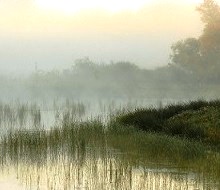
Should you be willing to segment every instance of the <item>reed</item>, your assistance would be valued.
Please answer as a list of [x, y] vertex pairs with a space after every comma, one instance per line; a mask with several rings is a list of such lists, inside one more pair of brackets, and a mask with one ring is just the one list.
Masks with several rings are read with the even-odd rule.
[[[21, 179], [25, 178], [25, 182], [30, 190], [34, 183], [40, 190], [46, 179], [47, 188], [58, 189], [90, 188], [91, 189], [148, 189], [152, 188], [157, 189], [161, 189], [161, 181], [164, 181], [163, 189], [169, 189], [175, 184], [180, 188], [187, 188], [190, 182], [186, 180], [193, 174], [200, 187], [207, 185], [207, 189], [217, 189], [219, 184], [220, 174], [220, 155], [218, 149], [210, 149], [207, 143], [199, 140], [195, 138], [187, 138], [184, 136], [162, 132], [159, 130], [141, 130], [133, 124], [121, 122], [130, 114], [134, 116], [137, 112], [132, 112], [128, 114], [123, 109], [119, 115], [111, 114], [110, 121], [103, 123], [102, 119], [97, 119], [81, 121], [73, 118], [79, 113], [73, 113], [67, 109], [63, 113], [58, 109], [63, 118], [60, 124], [48, 130], [40, 127], [36, 127], [32, 121], [33, 127], [27, 128], [19, 128], [1, 136], [0, 153], [1, 168], [10, 167], [15, 168]], [[199, 119], [212, 116], [217, 117], [219, 113], [217, 104], [210, 103], [207, 107], [201, 107], [204, 103], [198, 103], [189, 105], [195, 109], [178, 111], [176, 116], [173, 110], [181, 110], [178, 105], [155, 109], [147, 109], [148, 113], [155, 113], [150, 117], [144, 116], [152, 119], [151, 123], [154, 125], [158, 121], [153, 121], [158, 113], [162, 115], [165, 120], [158, 120], [164, 124], [167, 122], [166, 126], [171, 127], [170, 121], [174, 125], [179, 120], [183, 120], [198, 123]], [[25, 120], [28, 114], [34, 121], [35, 114], [41, 115], [40, 109], [35, 105], [29, 105], [32, 109], [27, 112], [28, 105], [21, 105], [18, 110], [20, 110], [20, 115], [14, 114], [20, 121]], [[69, 101], [68, 105], [71, 110], [73, 106]], [[6, 113], [10, 113], [12, 109], [9, 107]], [[177, 177], [183, 179], [176, 182]], [[115, 107], [111, 103], [111, 110]], [[168, 130], [174, 131], [174, 129], [166, 128]], [[134, 179], [139, 180], [136, 184]], [[75, 108], [79, 106], [74, 103]], [[165, 169], [168, 173], [163, 173]], [[195, 188], [199, 186], [192, 185]], [[212, 122], [216, 122], [213, 118]], [[155, 181], [154, 185], [151, 181]]]

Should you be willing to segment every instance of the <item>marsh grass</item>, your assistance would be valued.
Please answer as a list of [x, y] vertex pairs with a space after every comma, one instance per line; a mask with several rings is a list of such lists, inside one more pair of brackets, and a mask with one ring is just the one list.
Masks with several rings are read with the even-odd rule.
[[34, 122], [29, 125], [33, 125], [35, 126], [40, 125], [41, 115], [40, 117], [41, 114], [38, 107], [34, 104], [22, 104], [18, 102], [16, 103], [9, 104], [7, 103], [0, 103], [0, 126], [2, 126], [2, 131], [13, 130], [13, 129], [24, 128], [28, 126], [30, 121], [32, 121]]
[[87, 105], [81, 102], [66, 100], [66, 102], [58, 102], [60, 103], [50, 105], [50, 102], [48, 105], [45, 103], [22, 103], [18, 101], [13, 101], [10, 103], [4, 102], [0, 102], [0, 126], [2, 130], [0, 134], [4, 134], [9, 131], [18, 130], [18, 129], [23, 130], [25, 129], [34, 130], [45, 127], [45, 122], [47, 129], [52, 127], [56, 124], [61, 124], [61, 121], [68, 122], [70, 123], [75, 120], [79, 120], [85, 116], [87, 110]]
[[113, 145], [122, 147], [125, 151], [142, 158], [144, 160], [150, 159], [149, 161], [157, 160], [160, 162], [180, 162], [184, 160], [190, 160], [190, 161], [204, 157], [205, 153], [205, 147], [201, 143], [197, 142], [193, 142], [186, 139], [183, 140], [177, 137], [171, 137], [166, 135], [154, 133], [147, 133], [143, 131], [139, 131], [131, 126], [130, 129], [124, 129], [124, 127], [117, 124], [115, 126], [111, 126], [111, 132], [109, 132], [109, 137]]
[[[135, 165], [144, 165], [150, 163], [160, 163], [163, 165], [172, 165], [177, 167], [197, 168], [197, 170], [209, 171], [210, 174], [215, 175], [220, 175], [217, 169], [220, 169], [219, 162], [219, 156], [207, 156], [207, 147], [202, 144], [202, 143], [165, 135], [153, 133], [148, 133], [138, 130], [133, 127], [125, 127], [115, 122], [110, 122], [108, 126], [104, 126], [100, 121], [90, 121], [86, 122], [65, 123], [59, 128], [55, 128], [49, 131], [42, 130], [30, 131], [20, 131], [11, 133], [3, 138], [1, 146], [3, 152], [2, 157], [6, 157], [15, 162], [19, 160], [25, 160], [33, 162], [37, 161], [43, 163], [47, 160], [47, 156], [57, 159], [57, 155], [67, 154], [74, 159], [78, 155], [78, 160], [83, 163], [87, 149], [98, 149], [102, 154], [108, 150], [114, 150], [114, 152], [118, 152], [118, 156], [126, 161]], [[210, 161], [216, 165], [212, 167], [214, 171], [210, 171]], [[205, 167], [202, 170], [201, 167]], [[206, 166], [207, 159], [208, 161]]]
[[[89, 121], [85, 122], [64, 123], [61, 127], [52, 129], [48, 131], [40, 129], [33, 131], [18, 131], [5, 136], [1, 141], [1, 162], [3, 166], [7, 163], [22, 168], [23, 174], [28, 180], [29, 186], [30, 180], [35, 180], [34, 185], [37, 179], [33, 174], [34, 169], [39, 179], [40, 184], [46, 174], [45, 179], [50, 179], [50, 185], [62, 189], [52, 176], [60, 175], [64, 180], [62, 183], [59, 178], [59, 184], [73, 183], [78, 187], [86, 187], [93, 189], [107, 189], [128, 188], [135, 187], [134, 189], [150, 188], [161, 189], [159, 180], [167, 181], [167, 176], [172, 183], [184, 173], [191, 172], [199, 173], [198, 181], [202, 182], [217, 184], [219, 183], [219, 158], [215, 157], [214, 155], [207, 157], [205, 147], [199, 143], [159, 134], [140, 131], [133, 127], [126, 128], [117, 123], [111, 122], [109, 126], [105, 126], [99, 121]], [[175, 172], [178, 176], [168, 172], [161, 175], [160, 170], [168, 167], [168, 171], [173, 168], [177, 168]], [[178, 181], [179, 187], [186, 187], [185, 176], [182, 182]], [[172, 184], [164, 184], [164, 189], [170, 189]], [[134, 176], [140, 182], [134, 185]], [[84, 177], [91, 183], [85, 184]], [[136, 172], [141, 173], [139, 174], [146, 177], [140, 178]], [[155, 184], [151, 184], [152, 180], [158, 180]], [[153, 173], [156, 167], [159, 173]], [[68, 189], [74, 188], [70, 184]], [[143, 168], [139, 169], [134, 171], [134, 168]], [[28, 178], [29, 174], [33, 179]], [[86, 175], [90, 173], [90, 178]], [[73, 177], [78, 175], [78, 178]], [[97, 185], [102, 183], [102, 186]]]
[[[188, 173], [192, 172], [197, 176], [196, 180], [203, 185], [206, 183], [208, 189], [217, 189], [215, 184], [219, 185], [220, 171], [220, 160], [219, 151], [211, 152], [208, 146], [202, 142], [193, 139], [183, 138], [177, 135], [170, 135], [152, 130], [146, 131], [137, 129], [134, 125], [125, 126], [120, 119], [129, 116], [125, 115], [116, 117], [114, 113], [106, 124], [100, 119], [81, 121], [74, 120], [74, 114], [76, 113], [71, 111], [72, 104], [67, 102], [70, 108], [69, 112], [63, 113], [63, 116], [67, 113], [68, 116], [62, 118], [62, 122], [55, 127], [48, 130], [34, 126], [31, 130], [20, 128], [16, 130], [12, 130], [7, 134], [1, 137], [0, 151], [1, 151], [0, 157], [2, 168], [9, 166], [17, 168], [17, 172], [25, 178], [25, 182], [31, 187], [32, 183], [40, 187], [40, 183], [45, 183], [44, 179], [47, 179], [48, 188], [57, 189], [72, 189], [76, 188], [105, 189], [132, 189], [144, 189], [149, 188], [161, 189], [159, 182], [168, 180], [171, 182], [164, 184], [164, 189], [170, 190], [174, 183], [178, 183], [180, 188], [185, 188], [188, 184]], [[162, 112], [165, 119], [168, 115], [172, 115], [165, 121], [168, 122], [172, 117], [175, 109], [171, 106], [171, 110]], [[25, 107], [20, 106], [19, 109], [21, 113], [20, 120], [25, 120], [27, 113]], [[33, 118], [40, 113], [38, 107], [33, 106], [35, 111], [32, 111]], [[199, 107], [205, 103], [195, 103], [195, 110], [203, 113]], [[176, 179], [182, 176], [182, 172], [186, 174], [184, 180], [176, 182]], [[153, 110], [152, 123], [154, 124], [157, 112]], [[164, 168], [171, 172], [165, 174], [161, 173]], [[179, 175], [172, 175], [172, 168], [176, 168], [175, 172]], [[215, 112], [216, 107], [212, 105], [213, 112], [211, 115]], [[119, 114], [125, 114], [126, 110], [122, 110]], [[140, 180], [136, 185], [134, 178]], [[185, 112], [180, 111], [178, 118]], [[158, 180], [153, 185], [151, 180]], [[181, 110], [177, 105], [176, 110]], [[110, 110], [114, 109], [112, 104]], [[159, 108], [160, 111], [166, 108]], [[156, 173], [152, 172], [157, 168]], [[196, 117], [195, 123], [198, 121]], [[141, 168], [136, 170], [133, 168]]]
[[182, 103], [174, 105], [168, 105], [163, 108], [150, 108], [137, 110], [129, 113], [120, 115], [117, 119], [118, 122], [124, 125], [129, 125], [134, 126], [142, 130], [149, 132], [163, 133], [169, 135], [173, 136], [177, 136], [191, 139], [201, 141], [210, 145], [219, 146], [220, 142], [220, 122], [219, 118], [220, 114], [220, 100], [210, 101], [204, 101], [200, 100], [196, 101], [187, 103]]

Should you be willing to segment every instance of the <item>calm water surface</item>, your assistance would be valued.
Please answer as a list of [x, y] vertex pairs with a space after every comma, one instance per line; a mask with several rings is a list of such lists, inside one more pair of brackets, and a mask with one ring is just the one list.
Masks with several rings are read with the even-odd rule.
[[[105, 144], [97, 146], [91, 146], [88, 144], [79, 144], [75, 143], [71, 149], [69, 144], [54, 148], [49, 147], [44, 151], [39, 153], [36, 148], [33, 151], [30, 144], [30, 152], [21, 151], [22, 147], [18, 150], [10, 149], [10, 151], [1, 147], [0, 180], [0, 189], [17, 190], [23, 189], [32, 190], [85, 190], [159, 190], [219, 190], [219, 182], [200, 173], [195, 172], [191, 169], [177, 168], [171, 165], [166, 166], [156, 162], [143, 165], [137, 161], [136, 164], [131, 163], [124, 154], [117, 150], [112, 149]], [[7, 104], [0, 104], [0, 120], [1, 136], [8, 135], [11, 131], [22, 130], [29, 130], [44, 129], [49, 130], [55, 126], [62, 125], [63, 122], [72, 122], [72, 120], [84, 121], [93, 118], [97, 118], [105, 122], [109, 119], [109, 116], [119, 111], [131, 110], [141, 106], [152, 105], [151, 103], [141, 102], [136, 101], [118, 104], [117, 102], [99, 102], [95, 104], [65, 101], [59, 104], [54, 103], [49, 105], [41, 104], [23, 104], [19, 103]]]

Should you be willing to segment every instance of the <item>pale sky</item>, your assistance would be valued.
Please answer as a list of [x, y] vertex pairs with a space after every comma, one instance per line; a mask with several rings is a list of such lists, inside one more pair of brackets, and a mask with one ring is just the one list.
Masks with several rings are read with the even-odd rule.
[[92, 60], [100, 62], [121, 61], [131, 61], [142, 67], [149, 68], [153, 68], [167, 64], [170, 51], [171, 44], [178, 40], [188, 37], [198, 37], [202, 31], [202, 27], [199, 14], [194, 10], [201, 0], [116, 0], [79, 0], [81, 1], [72, 0], [0, 0], [0, 39], [1, 43], [0, 50], [0, 73], [7, 71], [29, 72], [34, 70], [34, 66], [37, 61], [39, 69], [69, 68], [73, 64], [74, 60], [79, 58], [88, 57]]

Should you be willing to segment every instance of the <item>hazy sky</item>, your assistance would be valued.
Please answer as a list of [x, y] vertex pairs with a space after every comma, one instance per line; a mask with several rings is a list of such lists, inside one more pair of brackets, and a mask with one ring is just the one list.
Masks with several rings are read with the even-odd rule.
[[154, 68], [168, 63], [171, 44], [183, 38], [193, 36], [199, 36], [202, 30], [202, 26], [199, 15], [195, 10], [196, 6], [203, 1], [195, 0], [134, 0], [82, 0], [78, 1], [74, 0], [0, 0], [0, 39], [1, 43], [0, 50], [0, 72], [29, 72], [34, 70], [35, 63], [38, 64], [39, 69], [68, 68], [73, 64], [74, 60], [79, 58], [88, 57], [92, 60], [100, 62], [120, 61], [121, 60], [130, 61], [135, 63], [142, 67], [149, 68]]

